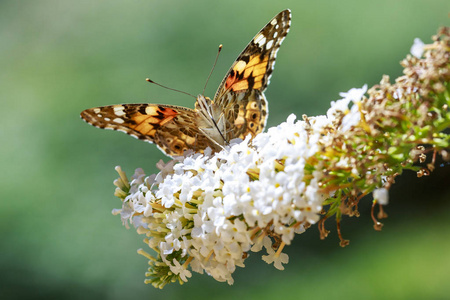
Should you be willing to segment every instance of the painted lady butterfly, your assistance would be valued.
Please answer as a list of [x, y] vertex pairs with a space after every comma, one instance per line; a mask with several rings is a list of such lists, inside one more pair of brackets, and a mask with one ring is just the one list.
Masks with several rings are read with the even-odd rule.
[[244, 139], [250, 133], [253, 138], [264, 129], [268, 113], [267, 102], [263, 93], [267, 86], [274, 67], [277, 51], [289, 30], [291, 17], [290, 10], [284, 10], [277, 15], [258, 33], [241, 53], [233, 64], [220, 85], [213, 99], [199, 95], [195, 104], [195, 109], [178, 106], [155, 104], [127, 104], [107, 106], [88, 109], [81, 112], [81, 117], [88, 123], [96, 127], [121, 131], [139, 139], [156, 144], [164, 153], [170, 156], [181, 156], [185, 150], [191, 149], [197, 152], [203, 152], [208, 146], [214, 151], [220, 151], [222, 146], [234, 138]]

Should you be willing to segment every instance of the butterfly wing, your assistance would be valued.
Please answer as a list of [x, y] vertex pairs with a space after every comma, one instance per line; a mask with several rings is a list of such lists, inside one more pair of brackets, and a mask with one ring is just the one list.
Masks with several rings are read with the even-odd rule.
[[156, 144], [163, 152], [170, 156], [178, 156], [183, 155], [184, 151], [191, 149], [197, 152], [202, 152], [208, 146], [209, 142], [207, 138], [199, 131], [197, 123], [197, 113], [193, 110], [188, 108], [177, 106], [153, 104], [124, 104], [99, 107], [85, 110], [81, 113], [81, 118], [90, 124], [98, 128], [116, 130], [121, 131], [139, 139]]
[[241, 53], [233, 64], [223, 80], [216, 93], [214, 98], [214, 102], [218, 107], [222, 107], [225, 118], [229, 129], [227, 133], [228, 140], [238, 137], [243, 139], [250, 133], [253, 137], [264, 129], [268, 113], [267, 102], [263, 93], [269, 83], [269, 80], [273, 71], [277, 52], [282, 42], [289, 31], [291, 16], [290, 10], [287, 9], [281, 12], [272, 19], [252, 40]]

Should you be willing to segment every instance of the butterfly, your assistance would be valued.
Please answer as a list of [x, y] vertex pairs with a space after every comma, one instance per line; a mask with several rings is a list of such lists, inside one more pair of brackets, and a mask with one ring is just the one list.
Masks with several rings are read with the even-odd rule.
[[158, 104], [126, 104], [105, 106], [87, 109], [81, 112], [81, 118], [90, 124], [98, 128], [122, 131], [134, 137], [151, 143], [155, 143], [162, 152], [171, 157], [180, 156], [187, 150], [203, 153], [205, 149], [209, 147], [214, 151], [219, 151], [231, 140], [235, 138], [243, 139], [250, 134], [252, 139], [264, 129], [268, 114], [267, 101], [263, 92], [266, 89], [273, 71], [277, 52], [290, 27], [291, 14], [289, 9], [279, 12], [266, 26], [261, 29], [236, 59], [222, 81], [213, 99], [200, 94], [197, 98], [194, 109], [178, 106]]

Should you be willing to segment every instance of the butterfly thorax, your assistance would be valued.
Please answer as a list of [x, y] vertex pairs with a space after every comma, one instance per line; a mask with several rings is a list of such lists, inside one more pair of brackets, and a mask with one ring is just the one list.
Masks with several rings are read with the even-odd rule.
[[225, 119], [223, 113], [223, 109], [215, 104], [213, 100], [203, 95], [199, 95], [195, 104], [195, 108], [197, 115], [198, 128], [207, 138], [220, 148], [228, 142], [226, 136], [227, 132]]

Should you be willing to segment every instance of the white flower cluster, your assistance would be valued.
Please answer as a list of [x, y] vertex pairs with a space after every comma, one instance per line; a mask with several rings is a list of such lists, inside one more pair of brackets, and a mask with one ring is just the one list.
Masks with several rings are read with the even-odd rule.
[[[249, 252], [258, 252], [264, 247], [267, 253], [262, 259], [268, 263], [273, 263], [276, 268], [283, 269], [282, 264], [289, 262], [287, 255], [281, 252], [284, 245], [291, 243], [295, 233], [303, 233], [306, 224], [315, 224], [319, 219], [323, 201], [330, 196], [321, 192], [318, 183], [324, 175], [319, 165], [307, 169], [308, 160], [318, 152], [321, 143], [328, 138], [326, 129], [333, 125], [333, 112], [349, 113], [348, 105], [351, 100], [358, 101], [365, 91], [366, 87], [341, 95], [347, 98], [334, 103], [327, 116], [312, 117], [299, 122], [294, 115], [289, 116], [287, 121], [257, 136], [252, 140], [234, 141], [222, 151], [213, 155], [195, 154], [161, 167], [160, 174], [148, 177], [138, 168], [129, 185], [122, 171], [118, 169], [121, 176], [115, 183], [118, 187], [115, 194], [124, 200], [122, 209], [114, 212], [120, 214], [125, 225], [129, 221], [137, 227], [139, 233], [147, 233], [147, 244], [159, 254], [161, 262], [170, 268], [171, 272], [185, 282], [191, 275], [187, 265], [194, 271], [201, 273], [205, 271], [219, 281], [233, 282], [232, 274], [237, 266], [242, 267]], [[353, 125], [355, 118], [351, 118], [346, 126]], [[353, 114], [358, 115], [357, 109]]]

